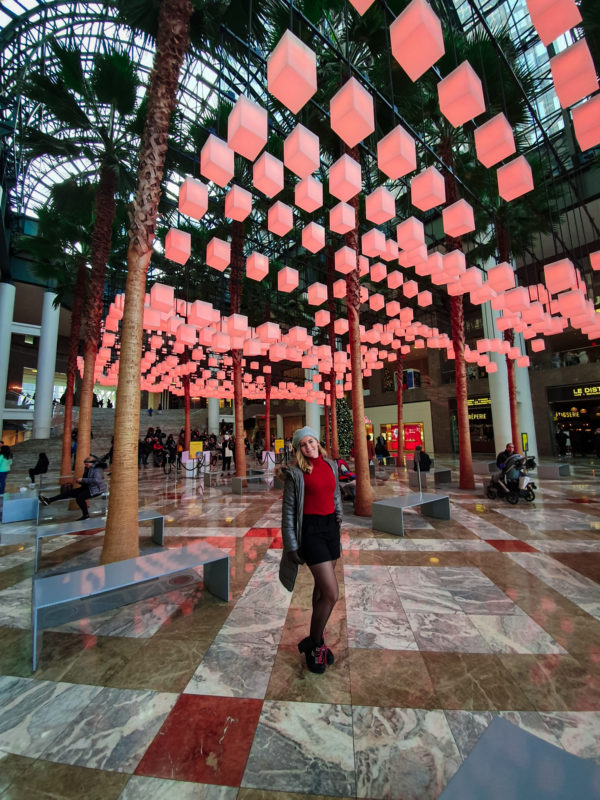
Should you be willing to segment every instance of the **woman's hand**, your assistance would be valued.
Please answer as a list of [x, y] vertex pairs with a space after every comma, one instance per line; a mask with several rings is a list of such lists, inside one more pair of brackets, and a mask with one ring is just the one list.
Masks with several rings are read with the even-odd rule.
[[288, 554], [291, 561], [295, 564], [299, 566], [303, 563], [298, 550], [288, 551]]

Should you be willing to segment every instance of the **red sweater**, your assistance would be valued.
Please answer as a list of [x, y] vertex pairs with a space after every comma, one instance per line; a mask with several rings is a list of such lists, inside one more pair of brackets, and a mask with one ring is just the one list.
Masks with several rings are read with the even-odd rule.
[[310, 459], [314, 470], [309, 474], [304, 472], [304, 480], [305, 492], [303, 514], [326, 515], [333, 514], [335, 510], [334, 500], [335, 482], [335, 477], [331, 468], [322, 457], [315, 459]]

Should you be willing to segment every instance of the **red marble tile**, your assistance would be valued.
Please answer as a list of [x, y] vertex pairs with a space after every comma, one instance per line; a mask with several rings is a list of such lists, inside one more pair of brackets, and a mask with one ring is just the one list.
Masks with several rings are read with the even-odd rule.
[[182, 694], [137, 767], [135, 774], [169, 779], [236, 787], [240, 785], [262, 708], [262, 700]]
[[281, 527], [269, 527], [259, 528], [253, 527], [255, 528], [251, 528], [246, 532], [245, 537], [259, 537], [264, 538], [271, 537], [275, 537], [281, 533]]
[[489, 544], [502, 552], [538, 552], [534, 547], [520, 540], [484, 540]]

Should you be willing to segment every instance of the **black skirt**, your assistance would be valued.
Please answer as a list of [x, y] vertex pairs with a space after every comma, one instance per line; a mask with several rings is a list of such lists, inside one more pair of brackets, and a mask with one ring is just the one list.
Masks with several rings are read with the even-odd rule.
[[341, 556], [340, 527], [335, 518], [335, 514], [325, 515], [315, 515], [305, 514], [303, 518], [301, 554], [308, 566], [336, 560]]

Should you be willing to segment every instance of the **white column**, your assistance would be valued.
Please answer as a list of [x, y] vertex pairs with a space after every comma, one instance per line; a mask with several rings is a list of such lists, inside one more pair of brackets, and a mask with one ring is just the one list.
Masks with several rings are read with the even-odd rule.
[[[488, 380], [490, 392], [495, 448], [496, 453], [503, 451], [507, 443], [511, 442], [512, 436], [506, 358], [504, 354], [490, 353], [490, 360], [498, 366], [497, 372], [488, 374]], [[487, 301], [482, 307], [482, 315], [484, 334], [485, 338], [502, 338], [495, 327], [495, 319], [499, 317], [499, 312], [493, 310]]]
[[276, 414], [276, 438], [284, 439], [284, 431], [283, 416], [280, 414]]
[[[526, 433], [528, 438], [527, 448], [529, 453], [539, 458], [532, 401], [529, 374], [529, 370], [526, 368], [515, 366], [515, 380], [518, 412], [519, 418], [519, 427], [521, 434]], [[526, 354], [526, 348], [522, 334], [515, 334], [514, 339], [515, 346], [519, 346], [522, 354]]]
[[50, 439], [50, 433], [54, 379], [56, 362], [56, 355], [60, 308], [54, 308], [53, 304], [56, 294], [47, 290], [44, 294], [43, 299], [41, 329], [39, 341], [36, 384], [33, 429], [33, 438], [40, 439]]
[[208, 435], [212, 434], [219, 435], [219, 399], [215, 397], [208, 397]]
[[0, 439], [3, 428], [3, 417], [6, 399], [11, 342], [11, 328], [13, 320], [15, 293], [15, 285], [2, 282], [0, 284]]
[[305, 405], [306, 423], [307, 426], [312, 428], [320, 437], [321, 423], [321, 406], [314, 402], [306, 401]]

